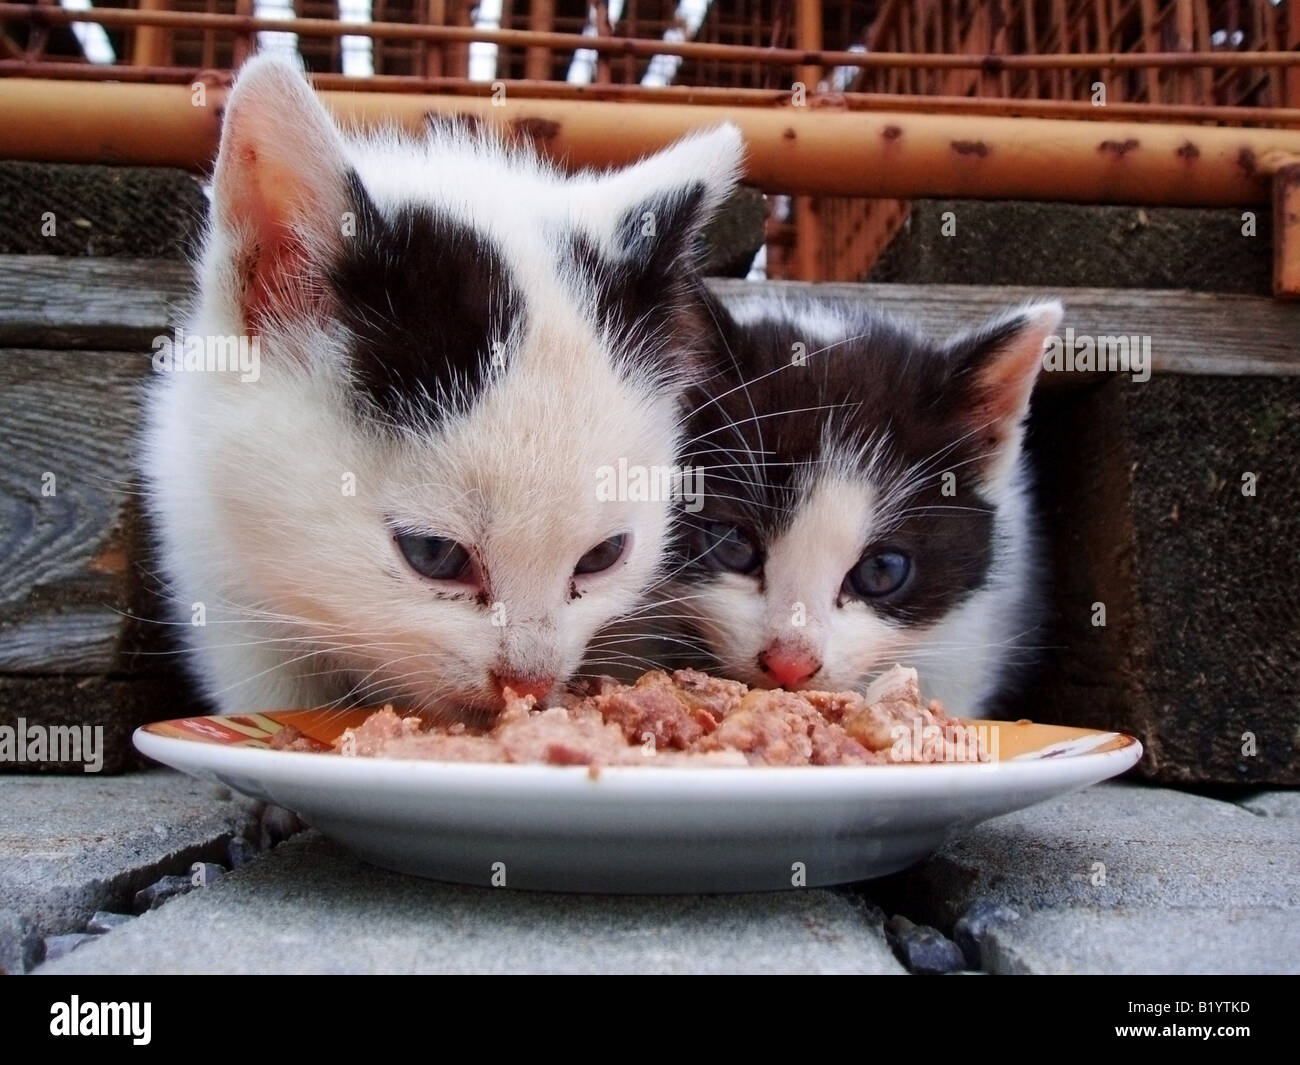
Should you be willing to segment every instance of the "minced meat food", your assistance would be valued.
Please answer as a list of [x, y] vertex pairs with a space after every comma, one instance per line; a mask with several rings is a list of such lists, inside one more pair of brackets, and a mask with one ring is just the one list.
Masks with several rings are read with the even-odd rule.
[[954, 746], [958, 724], [949, 719], [938, 702], [922, 702], [915, 670], [895, 666], [872, 683], [865, 693], [751, 689], [740, 683], [689, 670], [647, 672], [630, 687], [604, 679], [589, 695], [564, 695], [560, 705], [541, 708], [532, 696], [507, 695], [506, 705], [490, 731], [461, 724], [428, 727], [419, 717], [400, 715], [387, 705], [356, 728], [345, 730], [333, 744], [338, 753], [349, 756], [447, 761], [604, 766], [744, 766], [866, 765], [923, 760], [911, 740], [923, 730], [932, 738], [925, 760], [942, 760], [945, 747]]

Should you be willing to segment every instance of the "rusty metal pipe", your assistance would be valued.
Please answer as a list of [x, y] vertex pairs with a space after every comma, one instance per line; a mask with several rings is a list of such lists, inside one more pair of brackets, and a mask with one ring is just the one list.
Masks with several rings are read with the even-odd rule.
[[[695, 128], [711, 126], [724, 116], [741, 128], [748, 145], [748, 180], [765, 190], [795, 194], [895, 198], [952, 197], [1196, 205], [1267, 203], [1275, 160], [1300, 153], [1300, 131], [1289, 130], [1082, 122], [1068, 120], [790, 109], [720, 108], [690, 105], [518, 99], [508, 96], [501, 107], [488, 98], [380, 93], [322, 92], [320, 97], [342, 122], [367, 126], [392, 122], [418, 132], [430, 113], [469, 116], [535, 142], [539, 149], [566, 165], [602, 167], [627, 163]], [[209, 89], [205, 106], [194, 106], [189, 86], [65, 82], [0, 78], [0, 157], [54, 161], [127, 163], [206, 168], [215, 153], [225, 89]]]

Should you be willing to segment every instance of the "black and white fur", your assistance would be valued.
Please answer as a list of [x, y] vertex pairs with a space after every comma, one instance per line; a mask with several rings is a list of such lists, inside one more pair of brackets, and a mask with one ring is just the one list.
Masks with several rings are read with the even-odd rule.
[[[526, 151], [459, 124], [433, 125], [422, 140], [389, 133], [348, 136], [337, 129], [293, 65], [263, 57], [246, 64], [228, 101], [190, 335], [258, 335], [261, 377], [251, 384], [230, 373], [161, 374], [151, 397], [144, 460], [149, 505], [160, 535], [160, 558], [203, 691], [219, 711], [399, 700], [416, 708], [494, 712], [505, 680], [540, 692], [572, 675], [593, 632], [637, 603], [663, 572], [671, 522], [671, 502], [598, 501], [596, 471], [621, 459], [649, 467], [673, 464], [682, 437], [678, 401], [692, 374], [699, 302], [690, 259], [699, 230], [735, 184], [743, 147], [737, 130], [727, 125], [688, 138], [625, 170], [567, 177]], [[448, 538], [468, 547], [475, 577], [435, 581], [416, 572], [395, 545], [398, 534]], [[601, 572], [575, 575], [575, 563], [595, 546], [621, 534], [627, 541], [616, 563]]]
[[[1023, 427], [1045, 340], [1060, 325], [1061, 304], [1050, 301], [1011, 311], [946, 343], [931, 342], [912, 327], [860, 304], [788, 295], [769, 297], [738, 294], [715, 308], [717, 361], [712, 377], [690, 395], [688, 462], [705, 468], [703, 510], [684, 515], [679, 552], [683, 569], [666, 612], [686, 619], [686, 631], [701, 642], [719, 672], [754, 685], [841, 690], [859, 688], [896, 662], [918, 666], [926, 693], [962, 717], [985, 713], [1031, 657], [1041, 582], [1026, 464], [1021, 453]], [[883, 550], [905, 553], [912, 563], [906, 580], [894, 594], [872, 599], [855, 592], [849, 570]], [[716, 563], [718, 529], [740, 527], [758, 552], [757, 566], [746, 574]]]

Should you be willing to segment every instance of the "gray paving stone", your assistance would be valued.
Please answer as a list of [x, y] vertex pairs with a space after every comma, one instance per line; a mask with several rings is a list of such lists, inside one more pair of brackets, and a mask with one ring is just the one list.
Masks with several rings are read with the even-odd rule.
[[960, 947], [937, 930], [929, 926], [919, 926], [900, 915], [894, 915], [886, 924], [886, 938], [898, 957], [913, 974], [934, 975], [963, 970], [967, 962]]
[[24, 914], [42, 937], [80, 931], [97, 910], [129, 910], [134, 893], [168, 873], [184, 873], [195, 860], [224, 861], [230, 838], [255, 830], [254, 804], [239, 797], [220, 798], [211, 786], [167, 769], [118, 776], [0, 776], [0, 909]]
[[1101, 785], [986, 822], [936, 852], [931, 858], [894, 879], [918, 901], [922, 920], [935, 919], [948, 928], [976, 898], [990, 898], [1018, 909], [1065, 905], [1187, 908], [1300, 907], [1300, 824], [1285, 819], [1260, 817], [1236, 804], [1172, 790], [1125, 783]]
[[1241, 806], [1255, 814], [1268, 817], [1300, 818], [1300, 789], [1289, 791], [1274, 791], [1262, 792], [1240, 802]]
[[70, 933], [46, 937], [44, 941], [44, 960], [52, 962], [70, 953], [96, 937], [92, 934], [84, 933]]
[[655, 973], [778, 972], [801, 973], [903, 973], [882, 935], [883, 914], [851, 893], [822, 890], [738, 896], [621, 897], [539, 894], [441, 884], [369, 868], [313, 831], [290, 840], [262, 859], [153, 911], [38, 971], [56, 973], [354, 973], [650, 972]]
[[948, 930], [973, 905], [1011, 907], [1020, 919], [993, 923], [978, 933], [982, 964], [994, 972], [1295, 972], [1300, 948], [1300, 819], [1261, 816], [1236, 804], [1171, 790], [1124, 783], [1105, 784], [987, 822], [942, 848], [926, 862], [880, 885], [885, 900], [907, 899], [911, 918]]
[[1300, 916], [1293, 910], [1258, 908], [1199, 911], [1089, 910], [1074, 907], [1051, 911], [1036, 911], [1015, 924], [994, 927], [982, 943], [984, 963], [994, 972], [1013, 974], [1300, 974]]
[[116, 913], [109, 911], [96, 911], [88, 923], [86, 931], [91, 934], [105, 934], [128, 924], [134, 919], [134, 915], [128, 914]]
[[24, 973], [39, 961], [43, 952], [42, 938], [29, 919], [22, 914], [11, 910], [0, 910], [0, 975], [12, 975]]

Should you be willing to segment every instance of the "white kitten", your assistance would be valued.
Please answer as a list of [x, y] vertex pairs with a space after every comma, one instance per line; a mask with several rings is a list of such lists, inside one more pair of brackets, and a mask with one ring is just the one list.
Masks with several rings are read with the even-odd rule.
[[597, 626], [633, 608], [662, 571], [670, 520], [669, 503], [598, 500], [599, 470], [618, 463], [671, 466], [680, 440], [678, 400], [695, 367], [690, 344], [702, 311], [691, 257], [700, 229], [734, 185], [742, 151], [731, 125], [689, 138], [622, 172], [565, 177], [524, 151], [457, 125], [437, 125], [419, 142], [391, 134], [344, 137], [293, 66], [259, 57], [244, 67], [226, 111], [196, 309], [184, 326], [191, 337], [257, 337], [260, 359], [255, 382], [222, 371], [163, 374], [151, 396], [144, 465], [165, 574], [205, 692], [220, 711], [393, 700], [428, 709], [495, 711], [504, 686], [541, 695], [571, 675]]

